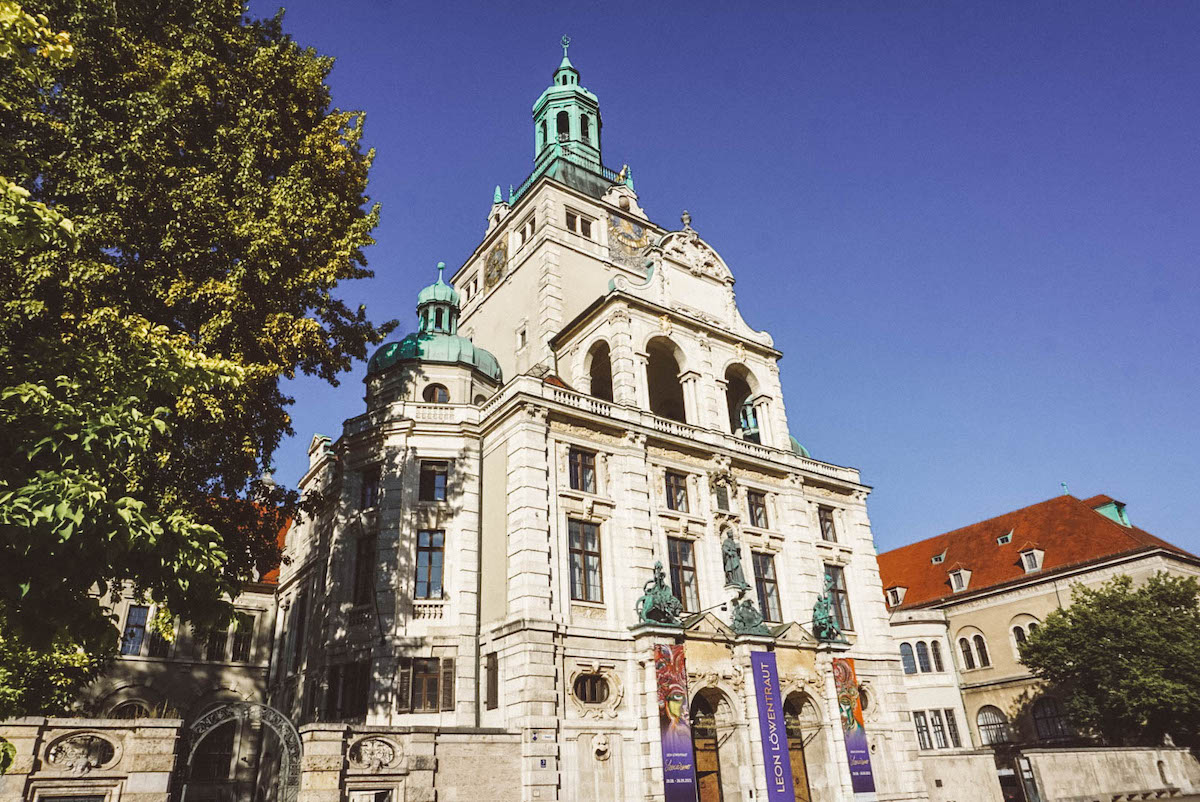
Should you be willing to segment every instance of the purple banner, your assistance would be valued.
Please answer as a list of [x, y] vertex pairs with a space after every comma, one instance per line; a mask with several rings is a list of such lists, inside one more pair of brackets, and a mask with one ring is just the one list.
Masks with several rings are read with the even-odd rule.
[[687, 676], [683, 645], [654, 645], [663, 768], [665, 802], [695, 802], [697, 795], [694, 757], [687, 689]]
[[794, 802], [795, 798], [789, 749], [785, 727], [783, 707], [779, 686], [776, 659], [774, 652], [751, 652], [751, 661], [758, 706], [758, 713], [767, 785], [767, 799], [773, 802]]
[[832, 664], [838, 705], [851, 778], [853, 793], [875, 792], [875, 788], [871, 766], [869, 746], [864, 725], [854, 662], [853, 658], [834, 658]]

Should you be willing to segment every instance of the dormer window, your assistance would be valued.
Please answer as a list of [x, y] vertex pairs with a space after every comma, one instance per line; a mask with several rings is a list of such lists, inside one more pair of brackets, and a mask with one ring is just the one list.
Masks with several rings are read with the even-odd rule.
[[952, 591], [957, 592], [965, 590], [968, 586], [971, 572], [965, 569], [955, 569], [949, 574]]
[[1010, 532], [1000, 536], [997, 539], [997, 545], [1004, 545], [1010, 543], [1012, 539], [1012, 532]]
[[1022, 567], [1026, 573], [1034, 572], [1041, 568], [1042, 558], [1043, 552], [1038, 549], [1026, 549], [1021, 552], [1021, 563]]
[[888, 605], [892, 607], [898, 606], [903, 600], [906, 591], [906, 587], [894, 587], [887, 590]]
[[931, 559], [931, 564], [939, 564], [943, 562], [945, 557], [945, 551], [935, 555]]

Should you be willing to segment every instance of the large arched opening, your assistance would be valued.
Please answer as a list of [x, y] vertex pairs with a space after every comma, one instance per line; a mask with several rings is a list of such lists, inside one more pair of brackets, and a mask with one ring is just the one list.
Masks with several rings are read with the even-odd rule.
[[784, 705], [784, 717], [792, 770], [795, 798], [799, 802], [810, 802], [824, 798], [822, 792], [825, 787], [825, 770], [828, 760], [825, 739], [821, 737], [821, 722], [819, 712], [811, 697], [801, 692], [793, 692], [786, 697]]
[[614, 398], [613, 391], [613, 380], [610, 348], [607, 342], [599, 341], [592, 346], [588, 353], [588, 359], [587, 370], [590, 389], [589, 393], [594, 397], [611, 402]]
[[752, 402], [757, 389], [757, 382], [746, 366], [734, 364], [728, 367], [725, 373], [727, 407], [730, 432], [737, 437], [756, 443], [761, 442], [759, 426]]
[[666, 338], [655, 338], [647, 345], [647, 379], [650, 411], [659, 416], [686, 423], [684, 395], [680, 376], [682, 372], [679, 357], [679, 350], [675, 344]]
[[734, 709], [728, 697], [718, 689], [710, 687], [697, 692], [690, 705], [696, 772], [698, 802], [720, 802], [742, 798], [739, 778], [739, 767], [744, 764], [746, 756], [742, 754], [742, 736]]

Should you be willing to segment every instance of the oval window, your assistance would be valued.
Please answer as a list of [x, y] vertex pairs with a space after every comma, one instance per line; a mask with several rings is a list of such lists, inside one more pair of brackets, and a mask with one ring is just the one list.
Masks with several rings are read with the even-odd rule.
[[609, 688], [607, 680], [599, 674], [583, 674], [576, 678], [573, 687], [574, 693], [577, 699], [586, 704], [601, 704], [607, 700], [609, 693]]

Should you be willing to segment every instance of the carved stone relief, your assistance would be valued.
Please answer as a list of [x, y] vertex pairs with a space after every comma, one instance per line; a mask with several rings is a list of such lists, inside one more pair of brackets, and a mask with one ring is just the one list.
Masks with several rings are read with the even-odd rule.
[[47, 752], [47, 762], [56, 769], [66, 771], [75, 776], [83, 776], [96, 769], [106, 767], [116, 762], [116, 748], [112, 742], [95, 734], [84, 733], [66, 736], [53, 743]]
[[367, 737], [356, 742], [349, 751], [349, 758], [352, 765], [357, 768], [364, 769], [374, 772], [379, 772], [387, 768], [393, 768], [398, 765], [403, 756], [402, 748], [392, 741], [377, 737]]

